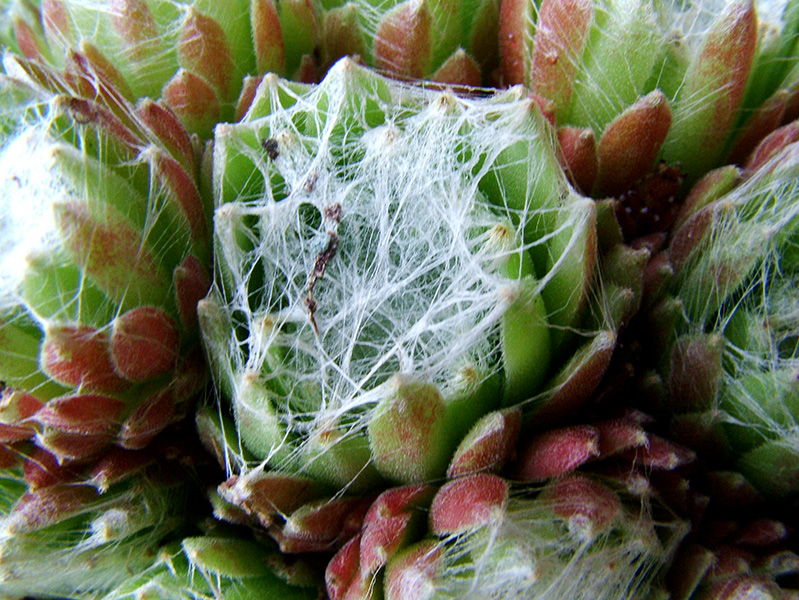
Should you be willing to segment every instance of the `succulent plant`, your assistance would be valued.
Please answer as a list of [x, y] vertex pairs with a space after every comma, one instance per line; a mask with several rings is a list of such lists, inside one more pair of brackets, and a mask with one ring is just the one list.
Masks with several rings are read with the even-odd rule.
[[7, 388], [3, 398], [1, 423], [16, 436], [28, 436], [63, 462], [88, 461], [113, 445], [131, 449], [141, 448], [167, 426], [183, 417], [206, 380], [197, 327], [196, 304], [210, 285], [210, 223], [198, 185], [199, 157], [188, 135], [171, 111], [146, 99], [134, 107], [115, 94], [113, 86], [76, 54], [63, 74], [26, 59], [9, 57], [0, 85], [20, 102], [4, 113], [8, 135], [4, 139], [1, 158], [0, 221], [2, 260], [0, 303], [0, 379]]
[[792, 524], [773, 515], [778, 514], [738, 471], [707, 471], [700, 481], [694, 481], [706, 494], [704, 514], [693, 526], [693, 531], [684, 541], [670, 567], [667, 583], [672, 598], [679, 600], [713, 598], [719, 600], [728, 600], [749, 596], [778, 597], [790, 597], [799, 569], [799, 557], [796, 553]]
[[[6, 50], [0, 84], [0, 597], [199, 600], [319, 597], [323, 563], [329, 598], [666, 598], [686, 600], [791, 597], [799, 564], [784, 508], [797, 497], [797, 180], [799, 12], [796, 3], [532, 0], [0, 0], [0, 44]], [[217, 393], [196, 412], [197, 433], [227, 471], [227, 479], [202, 461], [179, 429], [205, 382], [208, 365]], [[187, 507], [208, 486], [216, 523]], [[626, 367], [637, 385], [639, 413], [622, 390]], [[493, 91], [468, 85], [514, 85]]]
[[[488, 597], [504, 598], [567, 597], [640, 597], [666, 588], [665, 572], [689, 526], [685, 517], [701, 504], [680, 472], [691, 467], [695, 454], [648, 431], [654, 422], [648, 415], [629, 410], [585, 424], [551, 428], [534, 436], [521, 430], [521, 408], [512, 407], [484, 415], [463, 442], [447, 467], [446, 480], [405, 485], [367, 494], [334, 491], [309, 477], [253, 469], [223, 484], [214, 498], [215, 514], [219, 519], [266, 530], [284, 553], [329, 556], [325, 577], [329, 599]], [[208, 407], [201, 412], [201, 430], [207, 446], [214, 449], [223, 466], [226, 460], [224, 449], [235, 443], [235, 424], [219, 420], [219, 413]]]
[[740, 162], [761, 138], [777, 127], [796, 118], [796, 46], [799, 33], [795, 2], [770, 4], [741, 0], [725, 2], [680, 2], [561, 0], [505, 0], [501, 7], [500, 46], [503, 77], [508, 84], [525, 83], [544, 103], [557, 123], [565, 157], [574, 178], [586, 193], [620, 195], [660, 159], [680, 167], [693, 182], [710, 170], [727, 162]]
[[602, 258], [607, 281], [598, 275], [597, 205], [571, 191], [558, 164], [551, 135], [535, 103], [516, 90], [478, 101], [393, 83], [344, 58], [318, 87], [306, 88], [266, 77], [243, 123], [217, 127], [214, 152], [216, 286], [199, 307], [204, 340], [219, 389], [235, 419], [239, 442], [226, 450], [244, 471], [262, 463], [278, 473], [306, 476], [333, 487], [366, 490], [387, 482], [416, 483], [441, 477], [463, 437], [484, 413], [524, 403], [526, 418], [542, 423], [580, 405], [596, 386], [612, 353], [617, 328], [634, 301], [637, 292], [614, 282], [635, 279], [636, 254], [615, 245]]

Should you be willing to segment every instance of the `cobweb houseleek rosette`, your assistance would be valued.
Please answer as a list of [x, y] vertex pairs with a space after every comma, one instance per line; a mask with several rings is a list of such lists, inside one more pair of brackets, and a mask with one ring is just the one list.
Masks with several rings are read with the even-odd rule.
[[367, 489], [384, 480], [399, 482], [425, 481], [442, 476], [456, 445], [481, 415], [501, 406], [528, 403], [530, 414], [541, 414], [553, 404], [579, 406], [603, 372], [615, 342], [615, 327], [631, 294], [607, 295], [596, 273], [596, 206], [571, 192], [556, 161], [548, 132], [535, 105], [518, 90], [482, 100], [470, 100], [391, 82], [345, 59], [337, 64], [318, 87], [301, 88], [267, 76], [244, 123], [218, 128], [215, 143], [215, 214], [216, 285], [199, 307], [204, 341], [222, 399], [221, 416], [232, 410], [236, 429], [235, 441], [218, 450], [227, 456], [232, 475], [227, 496], [238, 503], [270, 472], [309, 477], [334, 488]]
[[63, 461], [89, 461], [113, 445], [134, 449], [146, 446], [160, 431], [186, 414], [190, 402], [204, 386], [205, 376], [197, 328], [196, 305], [209, 286], [210, 234], [205, 205], [198, 188], [199, 159], [188, 134], [171, 111], [146, 99], [133, 107], [117, 94], [113, 84], [75, 55], [64, 73], [24, 59], [7, 56], [0, 85], [14, 93], [16, 103], [3, 108], [7, 132], [0, 156], [3, 180], [0, 189], [0, 282], [0, 379], [13, 392], [4, 397], [2, 429], [25, 425], [31, 439]]
[[747, 0], [681, 2], [561, 0], [546, 0], [538, 4], [528, 0], [504, 0], [500, 20], [500, 44], [503, 75], [507, 84], [525, 83], [547, 105], [557, 123], [565, 157], [574, 178], [586, 193], [619, 195], [625, 191], [660, 159], [680, 168], [692, 183], [713, 168], [728, 162], [740, 163], [755, 144], [773, 129], [796, 118], [797, 79], [796, 74], [799, 15], [795, 2], [759, 3]]
[[797, 147], [795, 143], [776, 145], [769, 159], [745, 173], [744, 181], [716, 198], [711, 192], [704, 196], [711, 201], [703, 205], [701, 193], [675, 233], [667, 254], [676, 276], [670, 288], [671, 295], [661, 300], [656, 307], [673, 306], [671, 323], [675, 329], [661, 352], [661, 372], [669, 392], [669, 405], [676, 414], [672, 428], [706, 448], [710, 457], [721, 461], [733, 459], [737, 467], [765, 496], [793, 496], [799, 490], [797, 444], [799, 363], [797, 338], [799, 327], [796, 302], [799, 193], [797, 186]]

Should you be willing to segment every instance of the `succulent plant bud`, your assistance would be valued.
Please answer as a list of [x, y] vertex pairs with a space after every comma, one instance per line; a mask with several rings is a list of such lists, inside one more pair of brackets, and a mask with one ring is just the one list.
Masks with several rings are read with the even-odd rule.
[[[531, 421], [546, 413], [550, 402], [578, 407], [598, 384], [615, 342], [598, 258], [595, 205], [571, 191], [556, 156], [553, 137], [535, 102], [512, 90], [482, 101], [462, 100], [447, 92], [427, 91], [391, 82], [344, 59], [316, 88], [296, 88], [270, 77], [264, 78], [242, 123], [218, 128], [215, 146], [216, 239], [219, 276], [214, 290], [199, 306], [200, 319], [211, 364], [239, 435], [230, 438], [202, 417], [213, 451], [224, 456], [238, 488], [263, 466], [281, 476], [302, 477], [356, 494], [386, 483], [419, 484], [454, 473], [496, 470], [507, 460], [525, 413]], [[587, 344], [569, 331], [585, 330]], [[421, 152], [430, 169], [418, 170]]]

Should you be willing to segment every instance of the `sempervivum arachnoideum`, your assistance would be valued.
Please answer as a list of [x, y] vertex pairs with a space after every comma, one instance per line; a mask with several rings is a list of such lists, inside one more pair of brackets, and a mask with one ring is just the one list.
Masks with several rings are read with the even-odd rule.
[[565, 160], [575, 180], [586, 193], [619, 195], [650, 169], [658, 158], [680, 167], [692, 182], [725, 161], [741, 162], [762, 136], [797, 117], [796, 47], [799, 21], [795, 2], [758, 3], [748, 0], [679, 2], [564, 0], [504, 0], [501, 7], [500, 44], [503, 77], [508, 84], [524, 83], [546, 105], [558, 127]]
[[645, 596], [684, 532], [684, 524], [654, 499], [635, 495], [611, 483], [585, 474], [569, 474], [540, 486], [514, 485], [497, 475], [482, 473], [451, 480], [437, 489], [396, 488], [383, 493], [370, 508], [361, 534], [353, 538], [334, 558], [327, 571], [328, 590], [332, 599], [353, 599], [386, 598], [391, 600], [446, 598], [635, 598]]
[[556, 160], [549, 131], [536, 106], [517, 89], [487, 99], [471, 100], [391, 82], [345, 59], [337, 64], [320, 86], [305, 89], [266, 77], [243, 123], [218, 127], [214, 148], [216, 286], [199, 307], [204, 340], [226, 412], [233, 411], [237, 441], [220, 450], [242, 474], [228, 485], [227, 498], [244, 505], [250, 493], [279, 474], [306, 476], [336, 489], [368, 489], [388, 481], [405, 484], [442, 477], [460, 440], [485, 412], [522, 403], [532, 421], [578, 408], [597, 384], [612, 354], [618, 325], [633, 307], [641, 290], [634, 289], [642, 263], [637, 254], [614, 245], [602, 262], [606, 277], [598, 276], [597, 205], [571, 191]]
[[1, 434], [4, 442], [31, 438], [63, 462], [90, 461], [114, 445], [130, 449], [142, 448], [163, 429], [186, 414], [193, 397], [204, 387], [205, 373], [197, 331], [196, 304], [210, 285], [210, 222], [198, 187], [199, 157], [185, 129], [168, 109], [147, 99], [132, 107], [118, 94], [115, 86], [78, 55], [72, 55], [64, 72], [53, 71], [39, 63], [8, 56], [0, 84], [14, 103], [6, 107], [8, 135], [3, 141], [0, 215], [2, 262], [0, 305], [0, 379], [4, 384]]

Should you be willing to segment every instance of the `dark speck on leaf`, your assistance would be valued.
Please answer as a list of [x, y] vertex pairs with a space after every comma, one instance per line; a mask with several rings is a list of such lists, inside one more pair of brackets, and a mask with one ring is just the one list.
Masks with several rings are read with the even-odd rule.
[[278, 147], [278, 142], [273, 138], [269, 138], [261, 141], [261, 144], [269, 159], [273, 161], [279, 156]]

